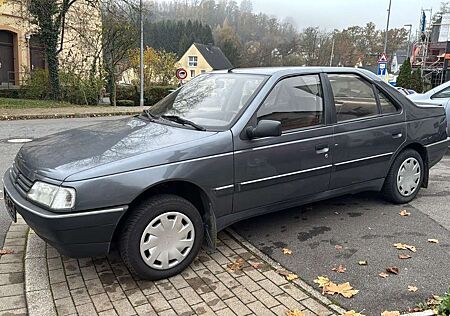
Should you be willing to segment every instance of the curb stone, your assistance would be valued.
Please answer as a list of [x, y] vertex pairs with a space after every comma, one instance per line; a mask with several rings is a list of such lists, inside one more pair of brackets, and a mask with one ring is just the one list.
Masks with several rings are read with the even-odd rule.
[[57, 315], [53, 297], [50, 288], [49, 276], [47, 264], [46, 251], [46, 243], [30, 229], [28, 234], [25, 258], [25, 292], [29, 316], [50, 316]]
[[[280, 264], [265, 254], [245, 239], [232, 229], [228, 227], [227, 232], [240, 243], [242, 244], [252, 252], [258, 257], [269, 264], [272, 268], [276, 270], [281, 269], [285, 269]], [[333, 303], [327, 298], [310, 286], [305, 282], [299, 279], [291, 281], [298, 286], [305, 292], [311, 296], [318, 300], [332, 310], [340, 315], [346, 312], [346, 310], [338, 306]]]

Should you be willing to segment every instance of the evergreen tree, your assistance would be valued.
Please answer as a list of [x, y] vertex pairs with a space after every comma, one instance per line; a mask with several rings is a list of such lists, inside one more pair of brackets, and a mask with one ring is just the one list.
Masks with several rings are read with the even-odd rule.
[[411, 89], [412, 83], [412, 69], [411, 65], [410, 60], [411, 59], [407, 58], [402, 65], [397, 79], [397, 86], [402, 88]]
[[422, 93], [423, 91], [424, 82], [423, 81], [421, 69], [420, 68], [413, 71], [412, 76], [411, 89], [419, 93]]

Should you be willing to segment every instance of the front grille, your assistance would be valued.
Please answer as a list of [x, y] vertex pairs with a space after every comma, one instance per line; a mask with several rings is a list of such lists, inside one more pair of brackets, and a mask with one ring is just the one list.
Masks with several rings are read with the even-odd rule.
[[34, 183], [22, 174], [19, 170], [15, 164], [14, 164], [12, 169], [11, 172], [11, 178], [13, 183], [15, 187], [25, 193], [28, 193], [31, 188], [33, 184]]

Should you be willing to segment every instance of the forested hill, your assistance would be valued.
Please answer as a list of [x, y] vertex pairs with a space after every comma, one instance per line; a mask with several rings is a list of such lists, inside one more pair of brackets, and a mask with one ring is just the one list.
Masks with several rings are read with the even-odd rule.
[[[180, 0], [164, 1], [159, 0], [147, 3], [147, 14], [145, 26], [146, 45], [160, 49], [164, 49], [181, 55], [193, 42], [199, 42], [205, 44], [214, 43], [221, 48], [235, 66], [318, 65], [329, 65], [333, 40], [335, 44], [333, 65], [354, 66], [360, 62], [367, 66], [375, 63], [379, 53], [383, 50], [384, 36], [385, 32], [377, 29], [373, 22], [363, 26], [355, 26], [342, 30], [324, 30], [317, 26], [312, 26], [300, 31], [288, 20], [282, 21], [265, 13], [257, 13], [253, 12], [251, 0], [243, 0], [239, 3], [233, 0]], [[407, 31], [403, 29], [391, 29], [388, 34], [388, 54], [391, 55], [398, 50], [406, 47]]]

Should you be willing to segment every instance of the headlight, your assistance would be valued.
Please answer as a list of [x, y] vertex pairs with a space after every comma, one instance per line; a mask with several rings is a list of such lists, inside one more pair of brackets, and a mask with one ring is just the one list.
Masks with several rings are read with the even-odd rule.
[[57, 210], [64, 209], [70, 209], [74, 207], [75, 201], [75, 196], [76, 194], [75, 189], [72, 188], [62, 187], [46, 183], [37, 181], [33, 185], [28, 193], [28, 197], [32, 200]]

